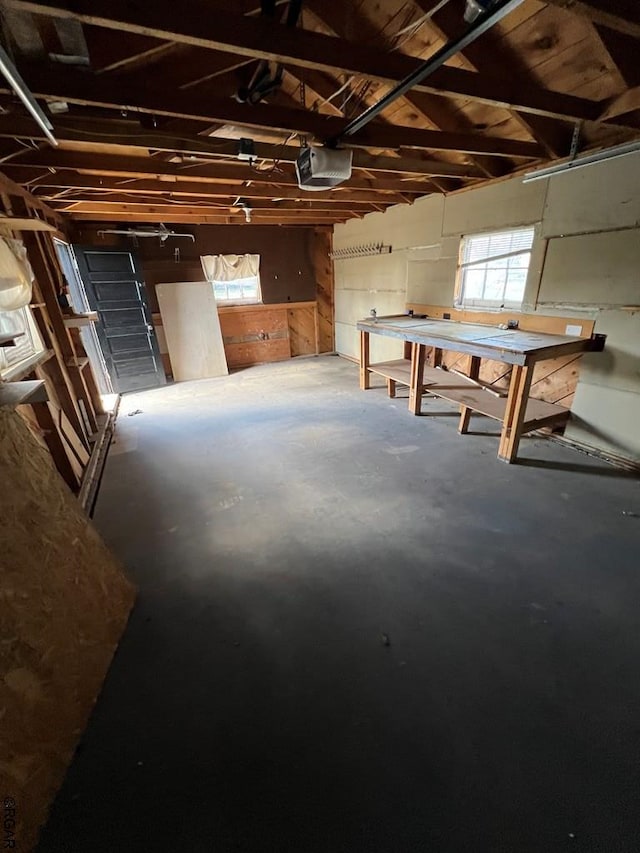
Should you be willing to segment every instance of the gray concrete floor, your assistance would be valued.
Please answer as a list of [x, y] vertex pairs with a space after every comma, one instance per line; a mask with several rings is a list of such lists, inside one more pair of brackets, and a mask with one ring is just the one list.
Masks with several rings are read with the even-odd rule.
[[472, 420], [473, 436], [459, 437], [452, 408], [436, 401], [424, 405], [434, 418], [408, 416], [405, 400], [390, 401], [382, 389], [361, 393], [353, 364], [329, 357], [254, 368], [224, 379], [183, 384], [125, 397], [97, 508], [96, 524], [139, 586], [139, 598], [99, 701], [40, 843], [39, 852], [186, 851], [193, 853], [539, 853], [570, 850], [635, 853], [640, 849], [640, 519], [624, 512], [640, 512], [640, 482], [581, 454], [534, 437], [522, 441], [522, 463], [511, 467], [497, 461], [496, 425], [481, 418]]

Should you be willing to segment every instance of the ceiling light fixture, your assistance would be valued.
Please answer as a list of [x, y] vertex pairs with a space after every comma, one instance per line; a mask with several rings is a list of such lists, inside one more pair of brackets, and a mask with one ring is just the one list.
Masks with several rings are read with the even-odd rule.
[[640, 152], [640, 142], [625, 144], [602, 150], [577, 158], [559, 163], [524, 174], [523, 183], [529, 183], [534, 181], [548, 178], [574, 171], [577, 169]]
[[58, 143], [52, 132], [54, 130], [53, 126], [29, 90], [4, 48], [0, 44], [0, 70], [12, 88], [39, 126], [52, 146], [57, 147]]

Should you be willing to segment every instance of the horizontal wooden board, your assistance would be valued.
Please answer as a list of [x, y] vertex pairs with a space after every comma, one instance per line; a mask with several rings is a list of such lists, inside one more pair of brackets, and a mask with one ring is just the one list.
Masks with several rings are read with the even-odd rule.
[[224, 345], [228, 363], [230, 368], [249, 366], [255, 364], [289, 359], [291, 355], [288, 339], [276, 339], [252, 343], [234, 343]]
[[595, 321], [584, 318], [558, 317], [532, 313], [502, 311], [498, 314], [494, 312], [459, 310], [451, 307], [410, 303], [406, 305], [407, 310], [412, 310], [417, 314], [425, 314], [432, 318], [443, 318], [445, 313], [449, 315], [450, 319], [460, 322], [492, 325], [496, 326], [500, 323], [505, 324], [512, 320], [518, 321], [519, 327], [522, 331], [558, 335], [565, 335], [567, 325], [581, 326], [581, 332], [575, 336], [587, 338], [593, 334]]

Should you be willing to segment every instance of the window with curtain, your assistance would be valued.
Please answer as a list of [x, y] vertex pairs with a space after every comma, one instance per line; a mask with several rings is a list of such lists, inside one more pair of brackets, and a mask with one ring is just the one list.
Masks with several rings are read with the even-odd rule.
[[228, 254], [203, 256], [201, 260], [207, 280], [212, 283], [217, 302], [225, 304], [253, 304], [262, 302], [259, 273], [259, 266], [260, 256], [253, 254], [238, 255]]

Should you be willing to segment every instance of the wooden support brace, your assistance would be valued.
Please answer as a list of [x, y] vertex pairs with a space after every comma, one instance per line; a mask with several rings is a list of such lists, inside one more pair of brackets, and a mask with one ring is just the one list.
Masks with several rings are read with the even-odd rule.
[[368, 370], [370, 363], [370, 337], [369, 333], [365, 331], [360, 331], [360, 390], [366, 390], [370, 388], [370, 375]]
[[[472, 413], [472, 409], [464, 405], [460, 406], [460, 413], [461, 415], [458, 428], [458, 432], [462, 435], [467, 433]], [[470, 356], [469, 379], [478, 380], [481, 363], [481, 358], [476, 356]]]
[[512, 372], [506, 408], [500, 440], [498, 459], [510, 463], [516, 459], [524, 421], [533, 371], [533, 367], [514, 365]]
[[395, 398], [396, 394], [396, 381], [391, 378], [387, 378], [387, 384], [388, 396], [391, 398]]
[[409, 395], [409, 411], [415, 415], [420, 415], [421, 411], [424, 382], [424, 369], [426, 357], [426, 348], [424, 344], [412, 343], [411, 371]]

